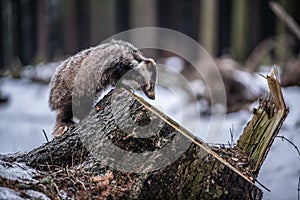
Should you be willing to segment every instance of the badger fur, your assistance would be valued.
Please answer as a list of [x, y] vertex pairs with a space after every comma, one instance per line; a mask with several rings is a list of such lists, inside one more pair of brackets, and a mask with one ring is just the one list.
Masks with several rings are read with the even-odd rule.
[[112, 41], [82, 51], [62, 62], [54, 74], [51, 81], [50, 86], [49, 104], [51, 109], [57, 112], [56, 118], [56, 122], [54, 130], [54, 136], [58, 136], [64, 133], [68, 128], [74, 124], [73, 117], [81, 119], [87, 114], [86, 112], [76, 111], [87, 107], [91, 108], [96, 96], [110, 86], [116, 86], [117, 82], [123, 86], [132, 90], [139, 86], [149, 99], [155, 99], [155, 88], [157, 72], [156, 68], [156, 64], [152, 58], [145, 58], [139, 50], [131, 44], [127, 42], [119, 40], [110, 40]]

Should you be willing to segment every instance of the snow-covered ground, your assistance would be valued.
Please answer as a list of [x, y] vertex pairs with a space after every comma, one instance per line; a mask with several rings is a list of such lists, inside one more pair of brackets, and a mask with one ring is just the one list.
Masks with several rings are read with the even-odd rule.
[[48, 99], [49, 89], [48, 85], [43, 85], [31, 82], [27, 80], [0, 79], [0, 84], [2, 95], [8, 95], [9, 99], [8, 103], [4, 104], [0, 104], [0, 153], [4, 154], [7, 153], [29, 151], [47, 141], [42, 130], [44, 129], [49, 137], [51, 137], [51, 132], [55, 117], [55, 113], [50, 111], [47, 103]]
[[[50, 111], [47, 103], [48, 99], [49, 89], [48, 85], [42, 85], [37, 83], [33, 83], [26, 79], [16, 80], [5, 78], [0, 80], [0, 87], [2, 94], [10, 96], [8, 104], [0, 104], [0, 154], [29, 151], [34, 148], [47, 141], [42, 131], [44, 129], [50, 139], [55, 119], [55, 113]], [[297, 198], [297, 186], [300, 173], [300, 157], [295, 149], [287, 142], [277, 138], [272, 146], [270, 151], [260, 171], [258, 179], [262, 184], [271, 190], [271, 192], [264, 190], [264, 199], [278, 199], [285, 200]], [[168, 91], [162, 87], [158, 87], [156, 100], [151, 103], [159, 108], [200, 137], [205, 140], [208, 135], [202, 134], [209, 127], [210, 121], [210, 117], [201, 116], [197, 111], [200, 109], [183, 96], [179, 95], [180, 89], [174, 96], [174, 91]], [[299, 102], [300, 96], [300, 87], [283, 88], [283, 93], [286, 100], [286, 104], [290, 107], [290, 112], [279, 134], [284, 136], [289, 139], [300, 148], [300, 106]], [[217, 143], [227, 143], [230, 139], [230, 129], [233, 129], [234, 140], [237, 140], [244, 127], [251, 117], [251, 112], [243, 110], [235, 113], [227, 114], [219, 136]], [[251, 106], [253, 107], [257, 106], [257, 103]], [[217, 118], [221, 123], [222, 120]]]

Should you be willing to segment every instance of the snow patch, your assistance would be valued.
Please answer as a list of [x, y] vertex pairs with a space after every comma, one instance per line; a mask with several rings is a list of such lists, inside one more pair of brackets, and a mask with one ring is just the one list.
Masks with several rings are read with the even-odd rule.
[[8, 188], [0, 187], [0, 198], [4, 200], [4, 199], [11, 200], [23, 200], [23, 198], [21, 198], [19, 193], [14, 190]]
[[174, 56], [166, 58], [165, 63], [164, 61], [164, 65], [166, 65], [166, 66], [171, 68], [177, 72], [179, 73], [183, 70], [184, 66], [184, 62], [183, 59], [180, 58], [176, 56]]
[[268, 87], [266, 79], [259, 75], [260, 74], [255, 74], [244, 71], [238, 70], [237, 69], [233, 71], [233, 75], [235, 79], [236, 80], [243, 84], [247, 89], [246, 90], [246, 94], [248, 98], [250, 98], [254, 96], [260, 96], [264, 91], [268, 91]]
[[36, 66], [26, 66], [23, 71], [22, 70], [21, 76], [25, 78], [37, 80], [42, 80], [45, 82], [50, 82], [53, 75], [56, 69], [60, 64], [62, 62], [53, 62], [45, 64], [41, 63]]
[[19, 80], [4, 78], [0, 79], [1, 91], [10, 98], [7, 104], [0, 104], [0, 144], [0, 153], [11, 153], [19, 151], [23, 152], [32, 150], [35, 146], [36, 148], [46, 141], [42, 129], [44, 129], [50, 139], [55, 120], [55, 112], [52, 112], [48, 106], [49, 87], [47, 85], [43, 85], [25, 80]]
[[37, 183], [38, 181], [32, 178], [35, 174], [36, 176], [36, 171], [30, 168], [24, 164], [22, 163], [11, 163], [0, 160], [0, 177], [10, 180], [14, 181], [17, 180], [23, 180], [24, 182]]
[[32, 198], [42, 200], [50, 200], [50, 198], [48, 198], [45, 194], [32, 190], [27, 190], [24, 192]]

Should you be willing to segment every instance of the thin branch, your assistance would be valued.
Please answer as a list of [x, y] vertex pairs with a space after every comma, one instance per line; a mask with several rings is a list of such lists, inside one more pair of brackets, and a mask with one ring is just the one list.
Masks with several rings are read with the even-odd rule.
[[268, 3], [271, 9], [277, 17], [283, 21], [287, 26], [298, 38], [300, 41], [300, 29], [298, 25], [295, 21], [286, 11], [279, 3], [272, 1]]
[[49, 140], [46, 133], [44, 129], [42, 129], [44, 135], [46, 139], [47, 143], [49, 143]]
[[267, 79], [267, 76], [264, 75], [260, 73], [257, 74], [266, 79]]
[[280, 136], [275, 136], [282, 139], [282, 142], [284, 140], [288, 142], [295, 148], [298, 153], [299, 157], [300, 156], [300, 152], [297, 146], [292, 142], [288, 139], [282, 135]]
[[49, 153], [52, 166], [53, 164], [53, 159], [51, 149], [49, 145], [50, 144], [46, 133], [44, 129], [42, 129], [43, 132], [45, 137], [48, 144], [47, 146]]
[[262, 187], [269, 192], [272, 190], [269, 189], [261, 183], [256, 179], [255, 181]]
[[233, 137], [234, 127], [232, 123], [232, 128], [230, 130], [231, 143], [233, 146], [234, 142]]

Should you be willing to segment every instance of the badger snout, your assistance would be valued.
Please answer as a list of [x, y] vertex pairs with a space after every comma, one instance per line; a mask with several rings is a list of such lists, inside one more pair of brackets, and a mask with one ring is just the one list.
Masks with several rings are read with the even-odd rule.
[[147, 97], [152, 100], [155, 100], [155, 92], [154, 91], [150, 91], [146, 93]]
[[142, 90], [149, 99], [154, 100], [155, 98], [155, 84], [151, 83], [150, 84], [146, 84], [141, 87], [142, 89]]
[[157, 76], [157, 72], [156, 65], [155, 61], [151, 58], [148, 58], [142, 57], [141, 63], [140, 61], [139, 64], [134, 67], [135, 72], [136, 72], [134, 77], [133, 77], [136, 82], [140, 85], [140, 87], [146, 96], [150, 99], [154, 100], [155, 98], [155, 87]]

